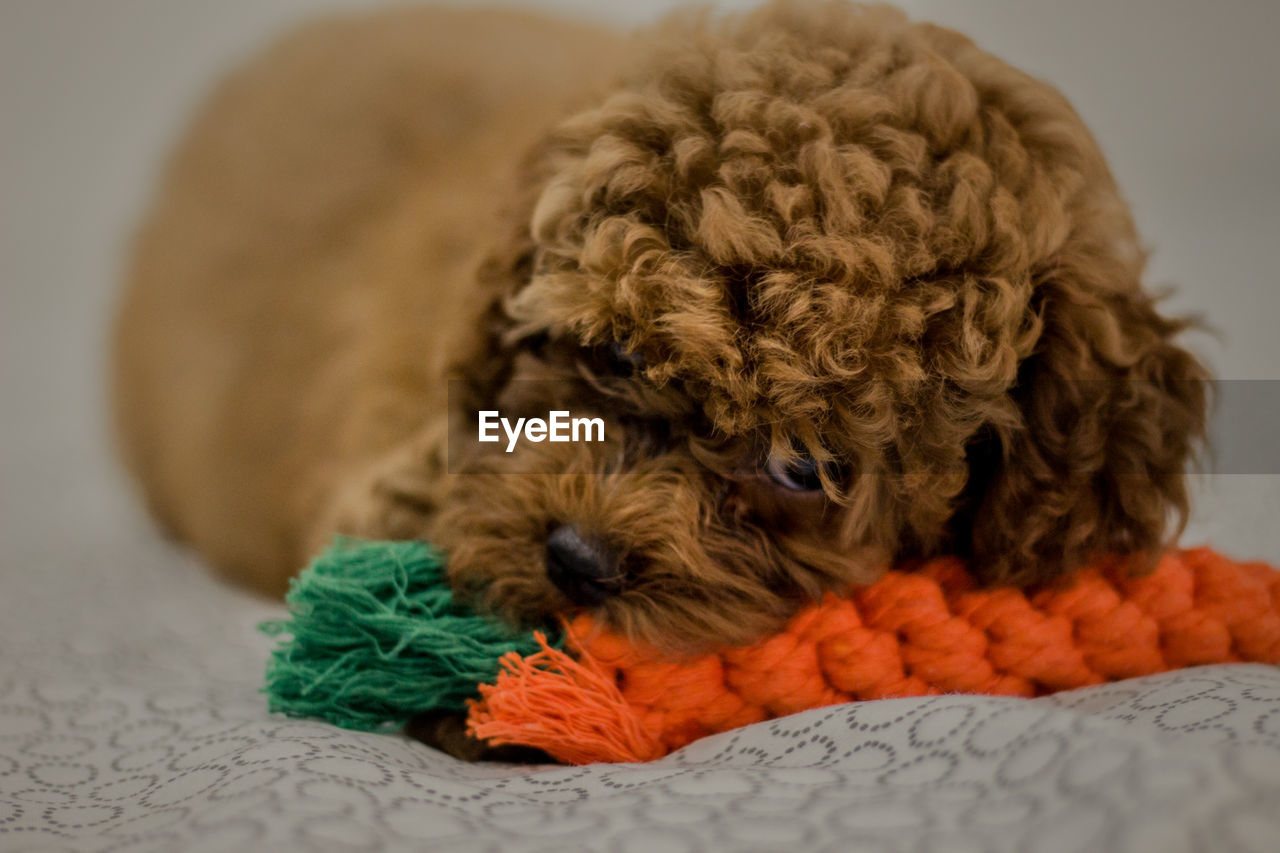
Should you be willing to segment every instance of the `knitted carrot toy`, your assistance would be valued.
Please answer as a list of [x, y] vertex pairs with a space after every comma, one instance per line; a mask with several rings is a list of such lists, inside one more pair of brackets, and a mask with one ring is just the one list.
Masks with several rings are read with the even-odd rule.
[[1128, 579], [1119, 560], [1102, 561], [1074, 575], [1067, 584], [1028, 595], [1014, 588], [979, 588], [958, 559], [942, 558], [889, 572], [877, 582], [806, 607], [778, 634], [758, 643], [682, 660], [664, 659], [657, 651], [630, 644], [582, 614], [566, 622], [562, 636], [518, 632], [470, 612], [450, 597], [439, 553], [427, 544], [340, 542], [303, 572], [288, 596], [293, 618], [265, 624], [264, 631], [292, 636], [274, 649], [265, 687], [272, 711], [322, 718], [345, 727], [372, 730], [396, 726], [425, 710], [469, 710], [468, 730], [491, 743], [535, 746], [568, 763], [652, 760], [706, 735], [801, 710], [845, 701], [954, 692], [1031, 696], [1188, 666], [1233, 661], [1280, 663], [1280, 573], [1261, 563], [1237, 563], [1204, 548], [1167, 553], [1152, 574]]

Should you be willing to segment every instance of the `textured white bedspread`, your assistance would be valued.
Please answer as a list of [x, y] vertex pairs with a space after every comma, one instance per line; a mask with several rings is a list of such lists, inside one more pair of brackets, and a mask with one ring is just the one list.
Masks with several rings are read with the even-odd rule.
[[270, 716], [258, 691], [267, 642], [252, 627], [280, 610], [213, 582], [194, 563], [152, 543], [121, 541], [81, 555], [83, 574], [26, 572], [25, 593], [0, 604], [5, 640], [0, 652], [0, 851], [296, 850], [691, 851], [757, 850], [1274, 851], [1280, 838], [1280, 669], [1249, 664], [1196, 669], [1034, 700], [956, 696], [852, 704], [827, 708], [713, 737], [650, 765], [600, 765], [584, 768], [467, 765], [397, 736], [352, 733], [319, 723]]

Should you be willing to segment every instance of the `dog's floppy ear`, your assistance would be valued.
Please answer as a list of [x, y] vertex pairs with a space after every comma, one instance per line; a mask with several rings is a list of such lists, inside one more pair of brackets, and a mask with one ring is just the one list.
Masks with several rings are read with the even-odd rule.
[[[1018, 425], [988, 431], [971, 452], [970, 506], [962, 514], [970, 529], [956, 533], [986, 581], [1024, 585], [1046, 581], [1102, 553], [1145, 554], [1150, 561], [1182, 527], [1188, 508], [1186, 468], [1204, 437], [1208, 373], [1194, 357], [1171, 341], [1190, 322], [1163, 318], [1126, 264], [1095, 259], [1087, 263], [1062, 263], [1036, 285], [1033, 307], [1042, 321], [1042, 333], [1032, 354], [1021, 363], [1013, 393], [1021, 415]], [[1106, 273], [1129, 279], [1133, 286], [1106, 286]]]
[[475, 287], [480, 295], [477, 300], [483, 307], [475, 319], [475, 333], [464, 337], [465, 350], [456, 355], [451, 376], [460, 379], [474, 404], [492, 400], [495, 393], [508, 382], [519, 346], [512, 339], [513, 322], [507, 311], [507, 303], [531, 281], [536, 260], [536, 244], [530, 225], [533, 209], [547, 178], [549, 140], [542, 140], [527, 153], [517, 169], [504, 205], [494, 223], [475, 272]]
[[477, 272], [477, 286], [485, 295], [483, 309], [476, 319], [476, 333], [469, 337], [470, 349], [455, 361], [455, 375], [462, 379], [468, 392], [477, 404], [492, 399], [496, 391], [509, 381], [516, 350], [509, 337], [513, 324], [504, 308], [507, 300], [527, 284], [532, 273], [534, 251], [532, 240], [524, 240], [517, 229], [512, 228], [509, 240], [502, 251], [495, 251], [485, 257]]

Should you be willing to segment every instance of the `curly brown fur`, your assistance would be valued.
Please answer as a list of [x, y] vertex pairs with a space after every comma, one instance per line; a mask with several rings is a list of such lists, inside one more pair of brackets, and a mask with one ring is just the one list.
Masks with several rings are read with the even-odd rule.
[[[571, 605], [545, 574], [547, 533], [565, 523], [609, 545], [625, 581], [600, 608], [613, 627], [674, 649], [757, 638], [822, 590], [874, 579], [890, 559], [952, 550], [971, 555], [992, 582], [1046, 583], [1101, 550], [1155, 552], [1175, 534], [1188, 507], [1184, 469], [1204, 430], [1204, 368], [1173, 340], [1186, 323], [1162, 317], [1141, 282], [1143, 260], [1129, 212], [1090, 134], [1062, 96], [945, 29], [911, 22], [890, 8], [815, 1], [775, 3], [742, 17], [677, 16], [622, 51], [609, 33], [493, 13], [399, 12], [327, 25], [284, 43], [226, 87], [180, 153], [139, 251], [118, 345], [118, 409], [127, 451], [162, 518], [236, 576], [275, 591], [335, 529], [375, 536], [428, 536], [448, 548], [455, 587], [512, 620], [536, 622]], [[514, 453], [448, 451], [476, 407], [539, 416], [556, 407], [612, 417], [618, 427], [603, 444], [524, 444]], [[806, 455], [816, 461], [821, 489], [790, 492], [769, 476]], [[596, 92], [575, 94], [574, 79], [604, 80]]]

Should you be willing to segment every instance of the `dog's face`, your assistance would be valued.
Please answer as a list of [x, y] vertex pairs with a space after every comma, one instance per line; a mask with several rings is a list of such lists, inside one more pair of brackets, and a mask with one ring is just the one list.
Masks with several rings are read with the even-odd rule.
[[777, 5], [717, 30], [667, 31], [609, 98], [562, 124], [532, 159], [516, 228], [484, 273], [502, 292], [487, 320], [489, 348], [470, 366], [483, 405], [514, 419], [561, 410], [608, 420], [605, 442], [525, 443], [464, 461], [435, 534], [449, 550], [454, 584], [508, 617], [531, 622], [578, 606], [595, 607], [614, 628], [666, 647], [687, 648], [756, 638], [824, 590], [872, 580], [893, 557], [951, 549], [974, 555], [991, 576], [1025, 582], [1048, 578], [1100, 548], [1157, 548], [1170, 508], [1185, 508], [1181, 469], [1203, 418], [1203, 390], [1170, 382], [1202, 375], [1195, 361], [1167, 341], [1181, 326], [1158, 317], [1137, 281], [1141, 263], [1127, 212], [1086, 129], [1060, 96], [941, 29], [911, 25], [891, 10]]
[[675, 377], [659, 378], [663, 361], [649, 360], [621, 342], [590, 343], [567, 335], [530, 342], [514, 359], [512, 376], [492, 403], [506, 417], [538, 417], [556, 409], [605, 420], [604, 442], [520, 443], [511, 454], [499, 448], [470, 461], [456, 478], [445, 519], [457, 535], [443, 534], [455, 582], [507, 616], [529, 621], [578, 606], [599, 607], [614, 627], [649, 641], [677, 647], [748, 639], [770, 629], [803, 601], [843, 582], [872, 579], [889, 556], [850, 528], [850, 523], [873, 514], [848, 510], [854, 477], [846, 464], [824, 448], [818, 458], [783, 426], [772, 429], [757, 423], [734, 431], [720, 430], [703, 410], [703, 386]]

